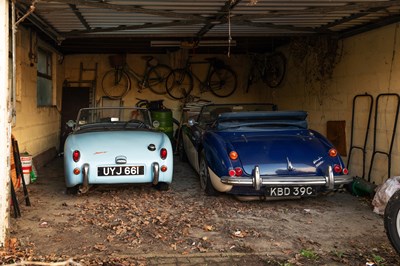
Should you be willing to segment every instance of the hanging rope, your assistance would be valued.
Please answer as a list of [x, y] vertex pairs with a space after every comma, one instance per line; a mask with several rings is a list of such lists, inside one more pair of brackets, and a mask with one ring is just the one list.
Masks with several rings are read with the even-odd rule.
[[229, 7], [228, 14], [228, 57], [230, 57], [231, 41], [232, 41], [231, 32], [231, 27], [230, 16], [231, 18], [230, 13], [230, 9]]

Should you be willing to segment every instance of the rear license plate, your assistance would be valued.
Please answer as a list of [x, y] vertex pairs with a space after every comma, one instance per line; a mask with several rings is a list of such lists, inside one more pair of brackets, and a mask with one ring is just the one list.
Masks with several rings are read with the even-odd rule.
[[143, 175], [144, 173], [144, 166], [115, 166], [111, 167], [98, 167], [98, 176], [119, 176], [138, 175]]
[[316, 195], [316, 190], [314, 187], [308, 186], [289, 186], [285, 187], [267, 187], [266, 190], [266, 195], [272, 197], [277, 197], [296, 196], [312, 196]]

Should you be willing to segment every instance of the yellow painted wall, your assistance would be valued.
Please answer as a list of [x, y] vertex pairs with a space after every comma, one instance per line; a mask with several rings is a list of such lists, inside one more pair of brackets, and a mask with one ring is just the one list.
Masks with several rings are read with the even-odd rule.
[[[60, 115], [61, 91], [64, 74], [64, 69], [63, 65], [59, 63], [57, 54], [53, 52], [53, 106], [47, 107], [37, 107], [37, 92], [36, 88], [37, 76], [37, 64], [29, 59], [30, 43], [30, 32], [22, 27], [19, 27], [17, 32], [16, 41], [16, 88], [17, 98], [16, 110], [17, 114], [16, 118], [16, 122], [12, 129], [12, 133], [18, 141], [20, 152], [27, 152], [34, 156], [42, 153], [54, 147], [58, 149], [60, 124]], [[40, 40], [37, 41], [38, 46], [47, 49], [52, 49]], [[34, 34], [33, 45], [37, 42]]]
[[[299, 69], [294, 63], [293, 58], [295, 51], [289, 47], [284, 50], [289, 59], [287, 75], [284, 83], [281, 88], [275, 90], [275, 99], [281, 109], [302, 109], [309, 112], [309, 126], [326, 135], [326, 121], [345, 120], [346, 124], [347, 151], [349, 151], [351, 130], [353, 98], [358, 94], [370, 93], [374, 98], [373, 117], [375, 117], [375, 102], [378, 94], [387, 93], [400, 93], [400, 67], [399, 63], [400, 49], [400, 42], [399, 25], [390, 25], [379, 29], [357, 35], [340, 41], [336, 65], [333, 72], [332, 79], [328, 81], [326, 88], [321, 88], [319, 82], [305, 83], [304, 67]], [[376, 151], [389, 152], [397, 101], [387, 97], [381, 97], [378, 110], [378, 123], [376, 129]], [[368, 114], [368, 101], [364, 98], [358, 98], [356, 105], [353, 146], [363, 146]], [[371, 173], [371, 181], [379, 184], [385, 181], [388, 176], [388, 161], [386, 156], [376, 154]], [[362, 176], [362, 151], [355, 149], [353, 153], [349, 172], [354, 176]], [[400, 132], [398, 132], [393, 149], [391, 172], [390, 176], [400, 175], [400, 166], [397, 162], [400, 158], [399, 140]], [[372, 119], [369, 134], [367, 148], [365, 173], [367, 178], [368, 176], [373, 148], [374, 121]]]

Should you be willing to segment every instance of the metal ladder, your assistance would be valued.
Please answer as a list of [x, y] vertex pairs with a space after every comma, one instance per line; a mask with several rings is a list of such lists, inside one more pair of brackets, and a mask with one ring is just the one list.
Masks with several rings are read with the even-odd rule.
[[[97, 79], [98, 63], [95, 63], [95, 66], [92, 68], [86, 68], [84, 67], [82, 62], [80, 62], [79, 80], [75, 81], [71, 81], [65, 80], [64, 83], [64, 87], [89, 87], [89, 106], [92, 107], [96, 107], [96, 97]], [[84, 72], [93, 72], [93, 79], [88, 79], [84, 80], [83, 77]]]

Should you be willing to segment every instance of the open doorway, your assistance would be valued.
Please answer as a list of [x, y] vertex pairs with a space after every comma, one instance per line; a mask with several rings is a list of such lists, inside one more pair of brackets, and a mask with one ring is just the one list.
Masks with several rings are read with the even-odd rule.
[[77, 116], [78, 112], [81, 108], [89, 107], [90, 103], [90, 93], [92, 89], [91, 87], [63, 87], [62, 96], [62, 104], [61, 119], [60, 142], [60, 146], [59, 151], [63, 152], [64, 145], [65, 141], [71, 130], [66, 124], [69, 120], [75, 120]]

